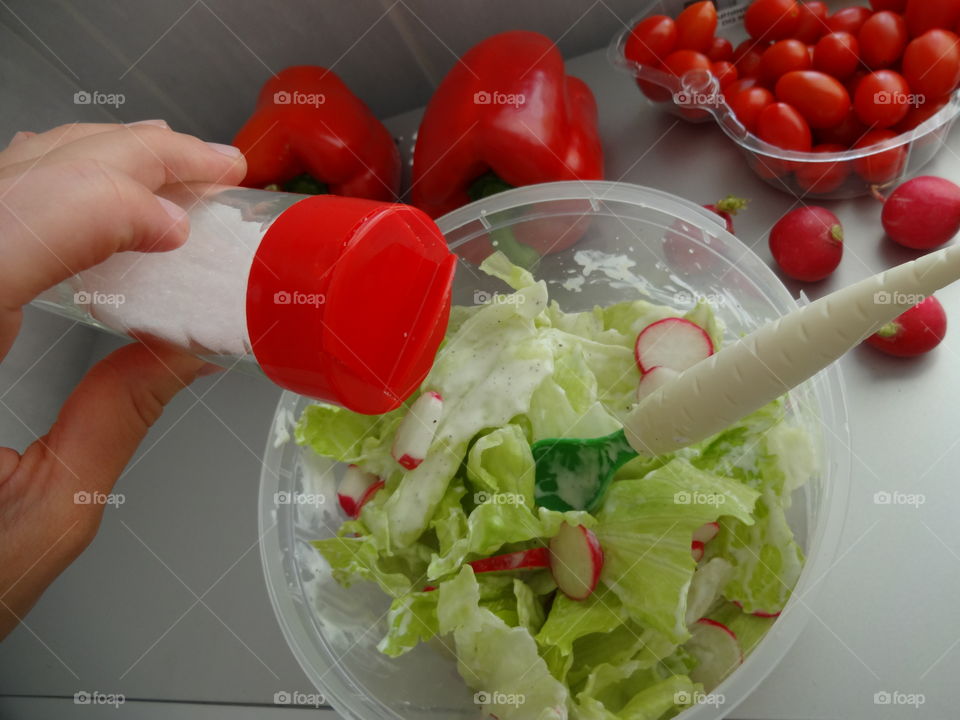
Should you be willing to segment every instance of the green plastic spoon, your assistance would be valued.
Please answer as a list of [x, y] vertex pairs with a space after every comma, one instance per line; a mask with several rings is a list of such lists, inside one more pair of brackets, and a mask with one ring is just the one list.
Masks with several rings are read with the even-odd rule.
[[588, 439], [565, 438], [540, 440], [531, 446], [535, 464], [535, 499], [538, 505], [554, 510], [593, 509], [599, 505], [616, 471], [633, 457], [663, 455], [706, 439], [809, 379], [916, 303], [918, 297], [925, 297], [960, 278], [960, 245], [955, 245], [891, 269], [833, 293], [764, 326], [699, 363], [645, 398], [629, 413], [622, 430], [603, 437]]

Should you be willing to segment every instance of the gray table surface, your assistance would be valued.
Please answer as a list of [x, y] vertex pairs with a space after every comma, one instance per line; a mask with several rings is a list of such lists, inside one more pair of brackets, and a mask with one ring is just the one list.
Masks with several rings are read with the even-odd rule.
[[[257, 545], [256, 500], [261, 456], [279, 391], [263, 381], [235, 373], [202, 379], [174, 400], [117, 486], [126, 504], [108, 511], [99, 536], [87, 552], [50, 588], [22, 626], [0, 646], [0, 718], [80, 718], [107, 710], [73, 703], [77, 691], [124, 694], [123, 716], [200, 718], [299, 717], [300, 711], [273, 705], [275, 692], [312, 691], [281, 636], [264, 588]], [[839, 559], [810, 604], [816, 616], [785, 659], [733, 715], [744, 720], [818, 718], [952, 717], [955, 678], [960, 672], [960, 627], [953, 621], [960, 584], [960, 539], [954, 514], [960, 505], [960, 440], [953, 423], [960, 395], [957, 375], [960, 335], [954, 330], [936, 353], [905, 363], [859, 348], [842, 361], [853, 434], [850, 509]], [[755, 179], [725, 135], [711, 125], [688, 125], [643, 104], [630, 79], [611, 70], [599, 51], [570, 61], [569, 69], [589, 82], [598, 98], [610, 179], [652, 186], [706, 203], [731, 193], [753, 199], [748, 211], [736, 220], [739, 237], [767, 260], [766, 232], [796, 201]], [[52, 383], [71, 384], [77, 376], [55, 363], [55, 353], [32, 365], [47, 342], [67, 331], [64, 342], [90, 346], [91, 362], [116, 345], [115, 339], [32, 317], [10, 360], [24, 377], [5, 401], [38, 433], [44, 412], [31, 419], [30, 388]], [[877, 201], [866, 199], [829, 203], [847, 229], [847, 249], [842, 267], [829, 281], [805, 288], [813, 298], [915, 255], [883, 239]], [[960, 182], [957, 136], [928, 171]], [[922, 492], [926, 502], [918, 507], [875, 504], [876, 491]], [[921, 707], [875, 704], [875, 693], [922, 693]], [[958, 322], [959, 285], [939, 294], [953, 323]], [[419, 113], [410, 113], [389, 122], [396, 135], [409, 138]]]

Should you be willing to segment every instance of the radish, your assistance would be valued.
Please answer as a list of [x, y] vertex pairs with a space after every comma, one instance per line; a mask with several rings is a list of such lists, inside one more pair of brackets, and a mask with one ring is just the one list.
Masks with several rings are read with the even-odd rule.
[[341, 481], [337, 491], [338, 502], [345, 513], [352, 518], [358, 518], [362, 508], [385, 483], [379, 476], [362, 470], [355, 465], [349, 465]]
[[700, 542], [705, 544], [715, 538], [719, 532], [720, 527], [718, 522], [711, 522], [705, 524], [693, 531], [693, 540]]
[[738, 212], [747, 206], [749, 200], [730, 195], [714, 204], [704, 205], [705, 208], [715, 213], [724, 219], [727, 231], [733, 235], [735, 232], [733, 218]]
[[702, 560], [705, 550], [705, 543], [701, 541], [694, 540], [691, 544], [691, 554], [695, 562], [698, 563]]
[[[772, 613], [763, 611], [754, 611], [756, 612], [747, 613], [756, 617], [765, 618], [776, 618], [780, 616], [781, 612], [776, 612]], [[733, 604], [743, 610], [743, 605], [738, 601], [733, 601]]]
[[735, 634], [726, 625], [707, 618], [701, 618], [692, 626], [692, 636], [683, 647], [697, 660], [697, 666], [691, 671], [689, 676], [692, 681], [703, 685], [704, 692], [709, 693], [719, 685], [725, 677], [743, 662], [742, 648]]
[[439, 393], [428, 391], [420, 395], [411, 405], [396, 432], [391, 454], [398, 463], [409, 470], [415, 469], [424, 459], [432, 442], [442, 415], [443, 401]]
[[705, 330], [691, 321], [681, 318], [666, 318], [648, 326], [638, 335], [635, 346], [635, 359], [641, 371], [645, 373], [656, 367], [665, 367], [680, 373], [714, 353], [713, 341]]
[[960, 231], [960, 186], [943, 178], [924, 176], [915, 178], [899, 186], [885, 201], [882, 213], [883, 226], [889, 236], [896, 242], [908, 248], [926, 250], [946, 243]]
[[678, 372], [669, 368], [657, 366], [651, 368], [643, 374], [637, 388], [637, 403], [641, 402], [648, 396], [672, 380], [679, 376]]
[[783, 216], [771, 230], [769, 241], [770, 249], [775, 260], [786, 275], [794, 279], [807, 282], [815, 282], [825, 279], [838, 267], [843, 254], [843, 230], [839, 220], [833, 213], [822, 207], [810, 206], [796, 209]]
[[468, 562], [476, 573], [520, 570], [527, 569], [537, 569], [550, 567], [550, 550], [546, 547], [542, 546], [536, 548], [500, 555], [480, 559]]
[[930, 296], [885, 325], [876, 333], [866, 340], [867, 344], [888, 354], [899, 357], [911, 357], [923, 354], [935, 348], [944, 338], [947, 327], [947, 318], [942, 305], [934, 296]]
[[598, 584], [603, 564], [603, 554], [599, 541], [593, 532], [585, 527], [562, 523], [558, 532], [550, 541], [549, 546], [551, 572], [561, 592], [573, 600], [583, 600], [590, 596]]

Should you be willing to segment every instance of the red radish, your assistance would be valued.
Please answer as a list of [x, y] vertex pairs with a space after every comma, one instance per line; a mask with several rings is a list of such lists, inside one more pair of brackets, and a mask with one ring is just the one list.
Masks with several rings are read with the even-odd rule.
[[693, 682], [702, 684], [704, 692], [709, 693], [714, 689], [735, 669], [743, 662], [743, 653], [736, 635], [725, 625], [707, 618], [701, 618], [691, 627], [692, 635], [684, 647], [697, 661], [697, 665], [690, 674], [690, 678]]
[[705, 524], [698, 528], [693, 533], [693, 540], [697, 542], [706, 543], [710, 541], [716, 537], [720, 530], [719, 522], [711, 522]]
[[713, 343], [706, 331], [691, 321], [681, 318], [667, 318], [647, 326], [638, 336], [635, 346], [635, 358], [641, 371], [645, 373], [656, 367], [665, 367], [681, 373], [714, 353]]
[[652, 394], [669, 382], [679, 376], [678, 372], [666, 367], [654, 367], [643, 374], [637, 388], [637, 403], [641, 402], [648, 396]]
[[436, 586], [429, 585], [425, 585], [421, 592], [431, 592], [436, 590]]
[[337, 492], [338, 502], [345, 513], [352, 518], [358, 518], [362, 508], [385, 483], [379, 476], [362, 470], [355, 465], [349, 465], [339, 485]]
[[867, 344], [888, 354], [898, 357], [912, 357], [928, 352], [940, 344], [946, 334], [947, 320], [945, 312], [941, 304], [934, 296], [930, 296], [902, 314], [866, 340]]
[[769, 242], [773, 257], [786, 275], [794, 279], [807, 282], [815, 282], [825, 279], [838, 267], [843, 254], [843, 231], [839, 219], [831, 212], [822, 207], [810, 206], [793, 210], [780, 219], [771, 231]]
[[694, 561], [698, 563], [702, 560], [704, 554], [705, 548], [705, 543], [698, 541], [694, 540], [691, 544], [691, 553]]
[[526, 550], [479, 559], [469, 562], [475, 573], [522, 570], [527, 569], [537, 569], [550, 567], [550, 550], [546, 547], [542, 546]]
[[409, 470], [415, 469], [424, 459], [435, 434], [442, 415], [443, 401], [439, 393], [428, 391], [420, 395], [412, 404], [397, 430], [392, 448], [391, 454], [398, 463]]
[[[770, 613], [763, 611], [757, 611], [749, 614], [757, 617], [766, 618], [776, 618], [780, 616], [781, 612]], [[733, 601], [733, 604], [743, 610], [743, 605], [738, 601]]]
[[737, 215], [739, 211], [745, 209], [750, 200], [739, 198], [729, 194], [727, 197], [715, 203], [703, 206], [707, 209], [715, 213], [725, 220], [727, 231], [733, 234], [735, 233], [733, 220], [733, 216]]
[[882, 223], [887, 233], [895, 242], [912, 249], [930, 249], [946, 243], [960, 231], [960, 187], [948, 180], [938, 177], [922, 176], [903, 183], [888, 198], [884, 204], [882, 215]]
[[561, 592], [573, 600], [584, 600], [592, 593], [598, 584], [603, 564], [603, 553], [599, 542], [594, 533], [585, 527], [563, 523], [558, 532], [550, 541], [549, 546], [551, 572]]

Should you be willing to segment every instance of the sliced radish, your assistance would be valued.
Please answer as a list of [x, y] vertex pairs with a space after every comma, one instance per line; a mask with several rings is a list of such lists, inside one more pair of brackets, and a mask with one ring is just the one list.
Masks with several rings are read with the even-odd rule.
[[505, 571], [546, 568], [550, 566], [550, 555], [548, 547], [541, 547], [469, 561], [475, 573]]
[[656, 367], [665, 367], [680, 373], [714, 353], [713, 342], [705, 330], [691, 321], [681, 318], [666, 318], [648, 326], [638, 336], [635, 347], [635, 357], [640, 370], [645, 373]]
[[[757, 611], [749, 614], [757, 617], [764, 618], [775, 618], [779, 617], [781, 613], [780, 611], [771, 613], [763, 611]], [[743, 610], [743, 605], [738, 601], [733, 601], [733, 604]]]
[[349, 465], [337, 490], [337, 498], [342, 509], [350, 518], [357, 518], [364, 504], [384, 485], [384, 481], [375, 474], [363, 471], [355, 465]]
[[597, 586], [603, 565], [603, 554], [599, 541], [592, 531], [584, 527], [563, 523], [558, 532], [550, 541], [549, 546], [551, 571], [559, 589], [572, 600], [585, 600]]
[[693, 531], [693, 540], [706, 544], [716, 537], [719, 532], [720, 527], [718, 522], [711, 522], [705, 524]]
[[694, 540], [691, 544], [691, 554], [695, 562], [699, 563], [702, 559], [704, 554], [705, 549], [705, 545], [703, 542]]
[[726, 625], [707, 618], [701, 618], [691, 628], [692, 636], [684, 646], [697, 661], [697, 665], [690, 674], [690, 678], [693, 682], [703, 684], [704, 692], [709, 693], [726, 677], [743, 662], [742, 648], [735, 634]]
[[637, 402], [640, 402], [672, 380], [679, 376], [679, 373], [671, 368], [658, 366], [650, 369], [643, 374], [637, 388]]
[[397, 430], [391, 453], [398, 463], [409, 470], [416, 468], [424, 459], [431, 444], [442, 416], [443, 400], [439, 393], [429, 391], [420, 395], [412, 404]]

